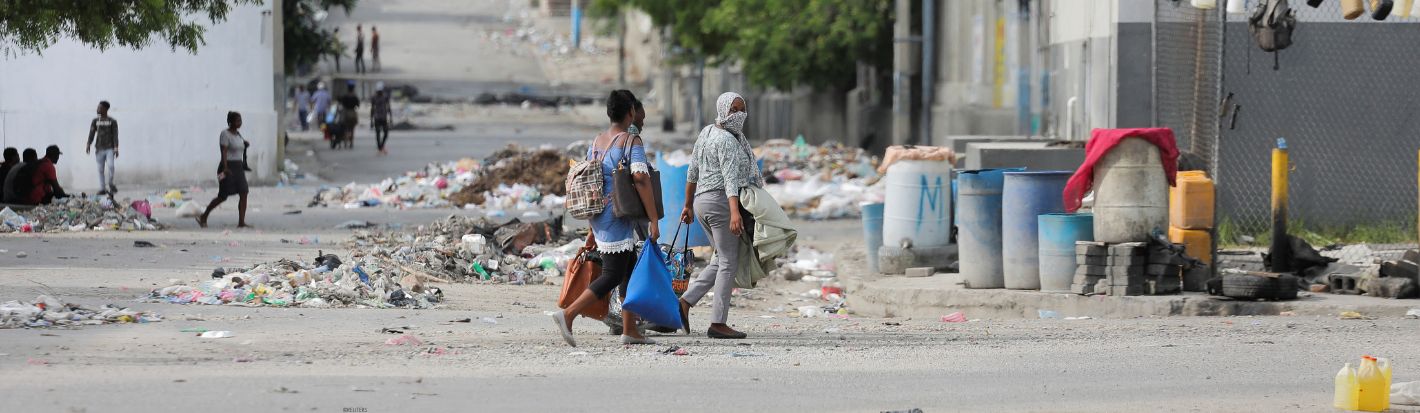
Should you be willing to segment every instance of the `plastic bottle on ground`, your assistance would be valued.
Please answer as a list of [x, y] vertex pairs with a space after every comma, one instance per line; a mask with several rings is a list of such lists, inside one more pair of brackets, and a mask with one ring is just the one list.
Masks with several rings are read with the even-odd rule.
[[1376, 358], [1369, 356], [1365, 356], [1357, 373], [1359, 386], [1358, 399], [1358, 410], [1376, 412], [1385, 411], [1388, 407], [1389, 386], [1385, 382], [1384, 375], [1376, 363]]
[[1358, 406], [1358, 393], [1359, 389], [1356, 370], [1352, 368], [1351, 363], [1346, 363], [1344, 367], [1337, 374], [1335, 378], [1335, 391], [1333, 404], [1335, 408], [1343, 410], [1357, 410]]

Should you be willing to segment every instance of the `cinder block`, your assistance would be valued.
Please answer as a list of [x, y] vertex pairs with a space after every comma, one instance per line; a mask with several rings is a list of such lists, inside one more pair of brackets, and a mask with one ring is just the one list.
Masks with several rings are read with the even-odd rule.
[[1072, 293], [1082, 295], [1088, 295], [1094, 293], [1094, 284], [1072, 284], [1071, 291]]
[[906, 277], [929, 277], [935, 274], [935, 269], [931, 267], [917, 267], [915, 268], [910, 268], [906, 269], [905, 274]]
[[1146, 244], [1141, 242], [1131, 242], [1129, 243], [1124, 243], [1114, 244], [1110, 246], [1110, 255], [1115, 256], [1146, 255]]
[[1107, 275], [1110, 276], [1132, 276], [1137, 277], [1145, 275], [1145, 266], [1141, 265], [1136, 266], [1108, 266]]
[[1076, 271], [1076, 275], [1081, 275], [1081, 274], [1093, 276], [1105, 276], [1109, 275], [1109, 266], [1105, 265], [1078, 265]]
[[1123, 286], [1118, 285], [1114, 286], [1111, 286], [1110, 293], [1111, 296], [1136, 296], [1145, 295], [1146, 289], [1143, 285], [1137, 286]]
[[1141, 286], [1145, 285], [1147, 278], [1141, 275], [1112, 275], [1106, 278], [1111, 286], [1118, 286], [1122, 285], [1135, 286]]
[[1105, 266], [1110, 265], [1110, 256], [1104, 255], [1080, 255], [1076, 254], [1076, 261], [1077, 265]]
[[1331, 274], [1328, 280], [1330, 287], [1331, 293], [1336, 294], [1343, 294], [1354, 295], [1359, 294], [1358, 288], [1359, 282], [1359, 277], [1353, 275], [1335, 274]]
[[1085, 241], [1076, 241], [1076, 255], [1095, 256], [1102, 256], [1109, 255], [1109, 248], [1107, 244], [1099, 242]]

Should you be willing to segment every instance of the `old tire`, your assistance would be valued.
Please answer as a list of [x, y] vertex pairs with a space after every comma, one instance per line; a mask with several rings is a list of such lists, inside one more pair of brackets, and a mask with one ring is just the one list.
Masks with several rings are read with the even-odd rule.
[[1252, 275], [1245, 275], [1231, 274], [1223, 276], [1222, 285], [1222, 295], [1233, 298], [1246, 299], [1288, 300], [1297, 298], [1296, 277], [1284, 274], [1276, 278], [1272, 278]]

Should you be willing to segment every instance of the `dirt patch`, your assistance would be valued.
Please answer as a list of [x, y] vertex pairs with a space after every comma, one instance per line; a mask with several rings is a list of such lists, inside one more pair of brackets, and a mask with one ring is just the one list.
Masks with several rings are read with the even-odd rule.
[[565, 177], [570, 168], [569, 159], [558, 150], [549, 149], [528, 151], [515, 146], [509, 146], [484, 160], [487, 169], [470, 185], [449, 197], [449, 201], [456, 206], [461, 207], [466, 204], [482, 205], [485, 200], [485, 192], [492, 191], [500, 185], [523, 184], [533, 186], [541, 193], [561, 196], [565, 195]]

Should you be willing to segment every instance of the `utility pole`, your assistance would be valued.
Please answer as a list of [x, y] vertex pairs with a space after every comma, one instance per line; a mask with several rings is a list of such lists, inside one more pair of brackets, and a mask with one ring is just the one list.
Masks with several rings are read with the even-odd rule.
[[921, 39], [912, 36], [912, 8], [913, 0], [895, 0], [896, 9], [894, 29], [893, 84], [893, 94], [891, 144], [896, 145], [910, 144], [914, 142], [914, 130], [916, 126], [912, 121], [914, 106], [912, 87], [912, 78], [918, 68], [914, 64], [913, 54]]
[[663, 86], [658, 94], [661, 102], [663, 119], [662, 124], [662, 132], [675, 132], [674, 103], [675, 91], [673, 67], [671, 63], [672, 53], [672, 33], [670, 25], [662, 28], [663, 55], [661, 57], [661, 65], [663, 81]]
[[921, 0], [921, 22], [922, 26], [921, 41], [921, 100], [920, 130], [918, 143], [926, 145], [933, 145], [932, 132], [932, 122], [931, 109], [933, 102], [935, 83], [935, 60], [936, 36], [935, 23], [936, 17], [935, 0]]
[[623, 87], [627, 84], [626, 75], [626, 35], [627, 27], [625, 10], [620, 10], [617, 17], [618, 23], [618, 79], [619, 85]]

